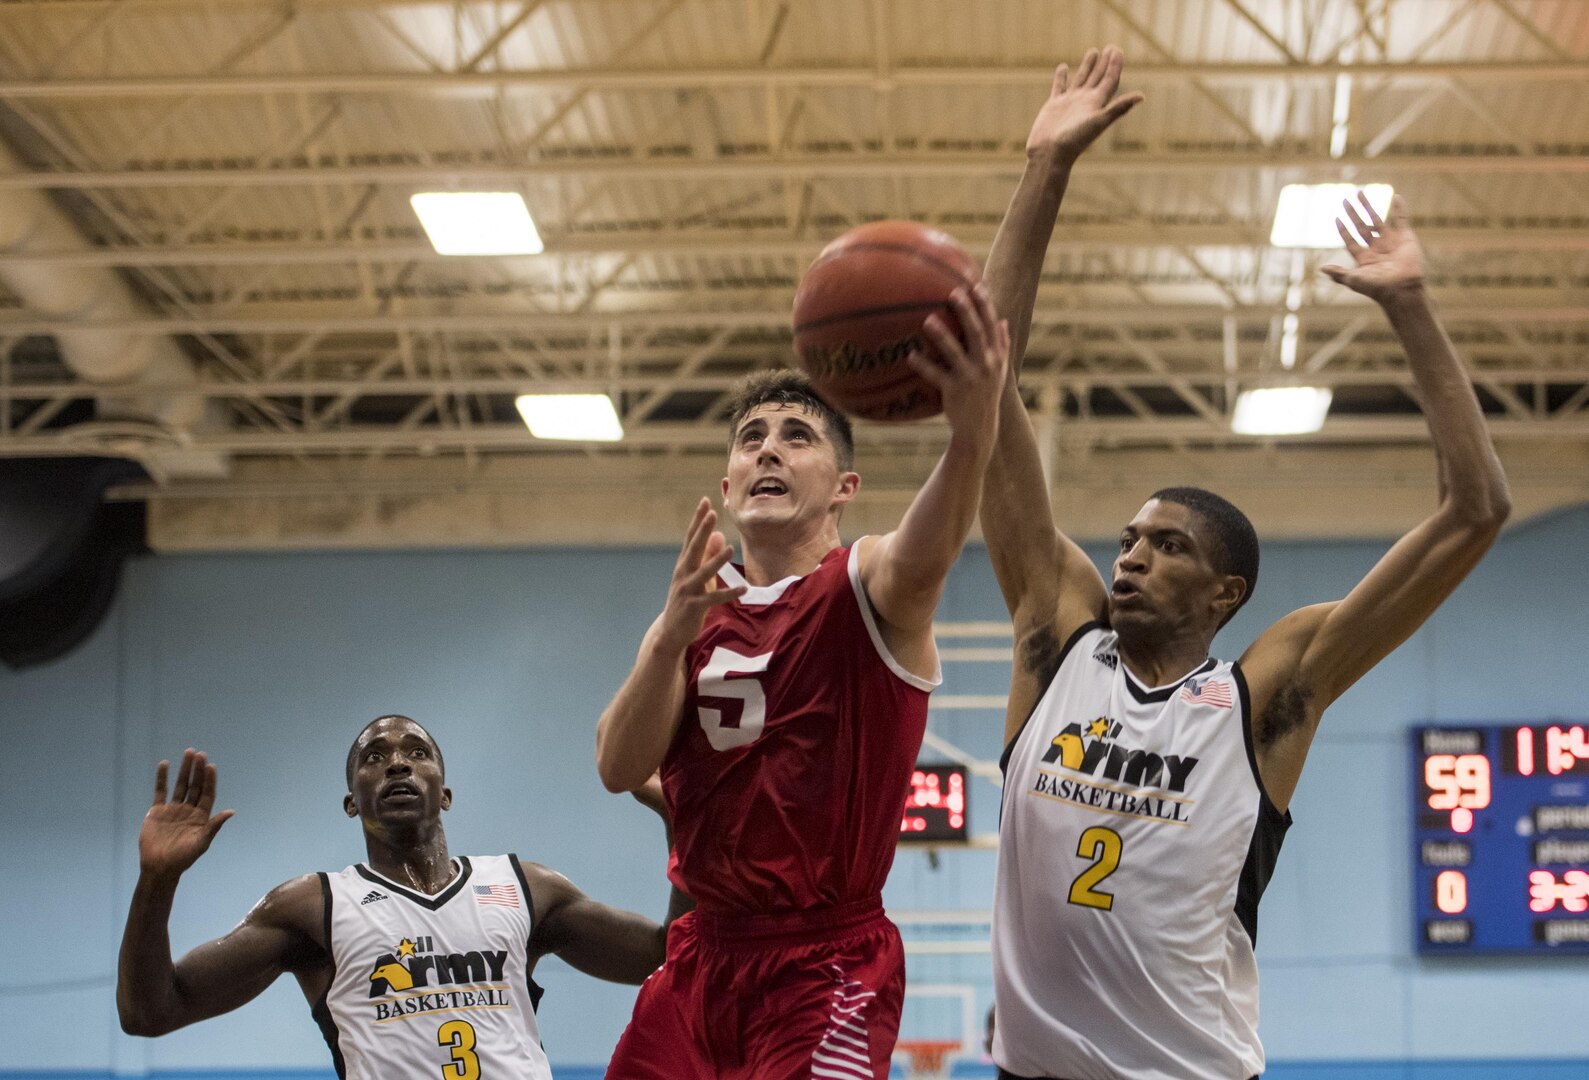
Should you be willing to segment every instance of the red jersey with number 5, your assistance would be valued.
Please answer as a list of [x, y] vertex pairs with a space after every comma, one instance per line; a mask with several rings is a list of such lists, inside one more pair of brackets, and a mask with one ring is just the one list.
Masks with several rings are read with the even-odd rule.
[[[859, 901], [880, 895], [896, 850], [904, 801], [925, 729], [929, 693], [938, 683], [909, 673], [889, 653], [861, 584], [856, 546], [833, 549], [812, 573], [749, 589], [739, 600], [714, 607], [685, 657], [689, 678], [682, 721], [662, 767], [662, 781], [675, 832], [670, 876], [705, 912], [728, 915], [785, 913]], [[732, 565], [718, 575], [729, 588], [746, 582]]]

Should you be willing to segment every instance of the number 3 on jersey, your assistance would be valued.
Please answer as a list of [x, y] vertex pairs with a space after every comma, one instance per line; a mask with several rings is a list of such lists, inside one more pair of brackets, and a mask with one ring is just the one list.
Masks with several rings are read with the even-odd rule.
[[437, 1045], [451, 1048], [452, 1063], [440, 1067], [443, 1076], [452, 1080], [479, 1080], [480, 1074], [479, 1058], [475, 1052], [476, 1038], [474, 1028], [468, 1021], [453, 1020], [442, 1024], [437, 1033]]
[[723, 751], [748, 745], [756, 740], [764, 730], [766, 715], [766, 697], [761, 684], [754, 678], [729, 678], [729, 676], [753, 676], [767, 671], [772, 656], [771, 652], [752, 657], [745, 656], [723, 647], [717, 647], [697, 677], [697, 698], [735, 699], [743, 703], [737, 725], [726, 723], [722, 710], [702, 705], [698, 706], [699, 721], [714, 750]]
[[1076, 878], [1071, 887], [1068, 898], [1070, 903], [1105, 910], [1112, 910], [1114, 893], [1097, 890], [1098, 885], [1118, 868], [1123, 844], [1122, 838], [1112, 830], [1104, 827], [1091, 827], [1082, 832], [1076, 854], [1083, 858], [1093, 859], [1093, 863]]

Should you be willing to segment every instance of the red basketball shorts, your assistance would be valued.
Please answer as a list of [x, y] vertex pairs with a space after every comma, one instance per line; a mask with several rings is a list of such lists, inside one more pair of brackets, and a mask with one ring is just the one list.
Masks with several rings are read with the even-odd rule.
[[794, 915], [721, 919], [690, 912], [670, 927], [665, 963], [641, 987], [631, 1021], [615, 1051], [606, 1074], [608, 1080], [885, 1080], [898, 1033], [904, 990], [904, 951], [898, 931], [875, 901]]

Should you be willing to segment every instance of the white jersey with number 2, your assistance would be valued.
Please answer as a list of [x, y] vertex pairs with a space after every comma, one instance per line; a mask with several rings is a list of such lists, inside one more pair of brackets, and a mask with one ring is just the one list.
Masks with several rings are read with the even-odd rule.
[[1264, 1057], [1257, 1031], [1256, 911], [1290, 819], [1271, 803], [1259, 779], [1252, 743], [1249, 695], [1239, 665], [1211, 659], [1168, 687], [1146, 688], [1120, 662], [1116, 633], [1095, 622], [1081, 627], [1064, 646], [1056, 674], [1006, 754], [992, 942], [996, 999], [994, 1059], [1014, 1076], [1074, 1080], [1244, 1080], [1263, 1071]]
[[341, 1080], [552, 1080], [534, 1011], [541, 992], [529, 978], [527, 952], [533, 917], [530, 894], [515, 855], [454, 859], [455, 877], [439, 894], [425, 895], [388, 879], [361, 864], [321, 877], [326, 901], [328, 943], [335, 967], [331, 988], [313, 1011], [330, 1048]]

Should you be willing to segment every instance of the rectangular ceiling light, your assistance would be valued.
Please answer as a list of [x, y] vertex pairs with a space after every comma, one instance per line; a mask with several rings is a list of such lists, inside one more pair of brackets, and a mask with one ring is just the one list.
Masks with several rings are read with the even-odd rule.
[[515, 404], [533, 436], [541, 439], [558, 440], [614, 442], [623, 439], [623, 430], [610, 396], [605, 394], [546, 395], [525, 394], [517, 397]]
[[1324, 183], [1320, 184], [1288, 184], [1281, 189], [1270, 238], [1271, 246], [1286, 248], [1339, 249], [1342, 245], [1334, 220], [1343, 213], [1342, 201], [1350, 198], [1356, 205], [1357, 191], [1362, 190], [1367, 194], [1370, 204], [1382, 217], [1387, 214], [1393, 190], [1389, 184]]
[[1305, 387], [1276, 387], [1246, 390], [1239, 393], [1232, 421], [1232, 429], [1235, 433], [1250, 435], [1285, 435], [1310, 433], [1322, 429], [1332, 398], [1332, 391], [1327, 388]]
[[411, 204], [435, 250], [442, 255], [524, 255], [541, 253], [545, 248], [522, 196], [516, 192], [428, 192], [411, 195]]

